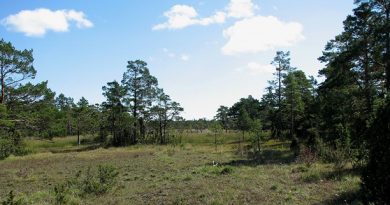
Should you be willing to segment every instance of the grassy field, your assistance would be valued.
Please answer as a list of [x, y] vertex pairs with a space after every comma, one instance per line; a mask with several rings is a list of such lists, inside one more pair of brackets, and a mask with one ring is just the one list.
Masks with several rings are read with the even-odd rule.
[[75, 137], [63, 138], [56, 138], [52, 141], [32, 140], [26, 141], [26, 146], [34, 153], [20, 158], [12, 156], [0, 162], [0, 201], [5, 200], [9, 191], [13, 190], [17, 197], [27, 204], [55, 204], [54, 190], [55, 186], [75, 176], [78, 172], [101, 165], [113, 165], [119, 173], [116, 185], [107, 193], [96, 196], [81, 197], [72, 195], [68, 200], [68, 204], [246, 204], [340, 204], [359, 203], [353, 200], [354, 194], [359, 188], [360, 178], [351, 169], [335, 170], [333, 165], [318, 162], [309, 166], [294, 161], [286, 142], [270, 141], [262, 144], [262, 160], [252, 160], [238, 154], [236, 141], [240, 136], [234, 133], [226, 134], [219, 137], [219, 145], [216, 150], [213, 144], [214, 136], [206, 133], [200, 134], [189, 134], [183, 136], [181, 145], [153, 146], [140, 145], [124, 148], [97, 149], [86, 151], [80, 151], [94, 145], [90, 142], [80, 147], [77, 146]]

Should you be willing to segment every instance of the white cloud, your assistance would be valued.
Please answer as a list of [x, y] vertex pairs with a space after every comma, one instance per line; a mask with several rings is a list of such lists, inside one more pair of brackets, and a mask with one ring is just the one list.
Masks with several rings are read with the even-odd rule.
[[176, 54], [168, 50], [167, 48], [163, 48], [163, 52], [169, 56], [171, 58], [175, 58], [176, 56]]
[[163, 51], [168, 57], [178, 59], [185, 61], [189, 61], [190, 60], [190, 56], [186, 54], [180, 54], [182, 55], [177, 54], [174, 52], [173, 52], [166, 48], [163, 48]]
[[227, 8], [227, 11], [228, 17], [239, 18], [245, 18], [254, 16], [254, 11], [255, 11], [257, 7], [252, 1], [253, 0], [231, 0]]
[[253, 75], [267, 75], [272, 74], [275, 70], [276, 69], [273, 65], [269, 64], [264, 64], [256, 62], [250, 62], [244, 66], [236, 68], [235, 71], [241, 73], [249, 73]]
[[269, 64], [264, 64], [253, 62], [249, 62], [247, 66], [250, 71], [256, 74], [269, 74], [274, 72], [275, 71], [275, 67], [273, 65]]
[[184, 54], [181, 55], [181, 60], [186, 61], [188, 61], [190, 58], [188, 55]]
[[224, 23], [226, 18], [225, 13], [221, 12], [216, 12], [216, 14], [212, 16], [205, 18], [198, 18], [198, 14], [196, 10], [192, 7], [187, 5], [175, 5], [168, 11], [164, 13], [164, 16], [168, 18], [167, 22], [166, 22], [153, 26], [152, 30], [171, 29], [180, 29], [193, 25], [202, 25], [204, 26], [217, 23]]
[[223, 31], [224, 36], [229, 40], [222, 48], [222, 52], [227, 55], [231, 55], [243, 53], [256, 53], [274, 49], [278, 47], [287, 47], [295, 44], [304, 39], [303, 33], [303, 27], [300, 23], [294, 22], [284, 22], [273, 16], [257, 16], [248, 18], [238, 21], [234, 25]]
[[70, 10], [58, 10], [54, 11], [43, 8], [33, 10], [23, 10], [16, 14], [8, 16], [0, 22], [10, 30], [23, 33], [27, 36], [33, 36], [37, 37], [44, 36], [48, 31], [59, 32], [65, 32], [69, 31], [69, 25], [71, 21], [75, 22], [78, 28], [88, 28], [93, 27], [93, 23], [87, 19], [84, 13], [80, 11]]
[[171, 30], [182, 29], [189, 26], [196, 25], [200, 25], [205, 26], [213, 24], [221, 24], [225, 22], [227, 18], [245, 18], [254, 16], [254, 13], [257, 7], [251, 0], [231, 0], [229, 4], [224, 11], [218, 11], [213, 15], [209, 17], [203, 18], [199, 18], [196, 10], [194, 7], [186, 5], [175, 5], [168, 11], [163, 14], [167, 19], [167, 21], [163, 23], [155, 25], [152, 29], [154, 30], [171, 29]]

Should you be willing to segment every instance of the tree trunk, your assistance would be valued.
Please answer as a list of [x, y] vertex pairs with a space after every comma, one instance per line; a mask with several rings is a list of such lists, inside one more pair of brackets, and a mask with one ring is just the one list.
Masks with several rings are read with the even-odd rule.
[[214, 141], [215, 145], [215, 151], [217, 151], [217, 133], [215, 133], [214, 137], [215, 137]]
[[80, 132], [79, 128], [77, 132], [78, 140], [78, 145], [80, 145], [81, 144], [80, 139]]
[[384, 6], [386, 10], [386, 58], [385, 56], [386, 63], [386, 88], [387, 92], [390, 92], [390, 24], [390, 8], [386, 8], [387, 5], [384, 5]]
[[0, 104], [4, 104], [5, 92], [5, 80], [3, 72], [3, 67], [1, 67], [1, 80], [0, 78], [1, 82], [1, 93], [0, 100]]

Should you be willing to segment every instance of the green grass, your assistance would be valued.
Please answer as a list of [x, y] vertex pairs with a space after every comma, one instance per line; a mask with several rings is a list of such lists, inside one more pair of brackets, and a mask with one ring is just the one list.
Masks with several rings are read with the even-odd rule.
[[54, 198], [53, 190], [55, 186], [75, 176], [79, 170], [83, 171], [90, 167], [96, 167], [100, 165], [111, 165], [116, 167], [119, 174], [118, 183], [110, 192], [100, 196], [78, 197], [72, 196], [69, 200], [70, 204], [339, 204], [345, 204], [344, 199], [350, 200], [359, 189], [360, 178], [348, 169], [336, 172], [331, 164], [316, 163], [309, 167], [294, 162], [286, 142], [270, 141], [263, 144], [263, 156], [261, 160], [253, 160], [237, 154], [237, 146], [233, 143], [239, 135], [232, 133], [225, 135], [227, 144], [218, 146], [216, 151], [213, 145], [214, 136], [207, 134], [192, 134], [182, 139], [185, 144], [181, 146], [169, 146], [140, 145], [124, 148], [95, 149], [90, 151], [76, 152], [54, 153], [47, 150], [55, 149], [74, 149], [73, 138], [61, 139], [54, 139], [53, 142], [30, 141], [26, 142], [37, 153], [21, 157], [11, 157], [0, 162], [0, 201], [4, 200], [9, 191], [13, 190], [18, 198], [22, 198], [26, 204], [54, 204]]
[[77, 145], [77, 136], [70, 136], [68, 137], [58, 137], [54, 138], [51, 140], [47, 139], [43, 139], [29, 138], [24, 140], [24, 143], [26, 150], [32, 153], [52, 152], [53, 153], [61, 152], [74, 151], [85, 149], [88, 147], [93, 145], [93, 137], [89, 136], [81, 136], [80, 138], [81, 142], [82, 142], [80, 146]]

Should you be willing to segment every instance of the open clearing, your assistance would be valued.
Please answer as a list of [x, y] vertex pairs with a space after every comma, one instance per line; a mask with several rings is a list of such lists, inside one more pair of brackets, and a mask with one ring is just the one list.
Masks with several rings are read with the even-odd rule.
[[[237, 153], [237, 145], [227, 140], [224, 146], [219, 145], [216, 152], [213, 142], [213, 136], [208, 134], [194, 134], [183, 141], [192, 142], [176, 146], [134, 146], [126, 148], [114, 148], [77, 152], [51, 153], [35, 144], [38, 153], [20, 157], [12, 157], [0, 162], [0, 196], [4, 199], [9, 191], [13, 190], [19, 198], [22, 197], [29, 204], [54, 204], [53, 186], [72, 177], [80, 170], [85, 170], [89, 167], [95, 167], [99, 165], [114, 165], [119, 172], [118, 184], [108, 193], [98, 197], [76, 198], [71, 199], [71, 204], [339, 204], [345, 204], [344, 199], [350, 200], [359, 188], [360, 178], [349, 169], [335, 171], [332, 164], [316, 163], [309, 166], [294, 162], [287, 143], [275, 141], [269, 141], [263, 145], [263, 160], [251, 160]], [[60, 142], [64, 143], [65, 139], [55, 139], [52, 143]], [[233, 140], [234, 133], [225, 139]]]

